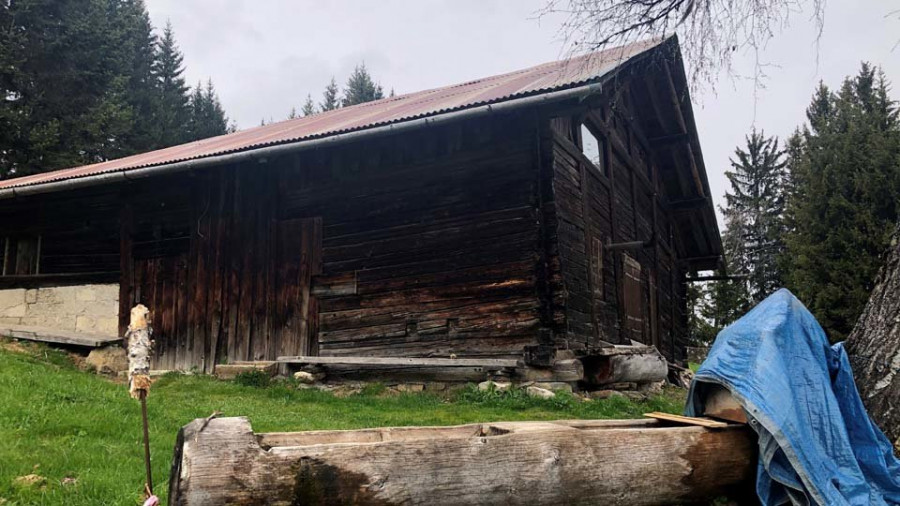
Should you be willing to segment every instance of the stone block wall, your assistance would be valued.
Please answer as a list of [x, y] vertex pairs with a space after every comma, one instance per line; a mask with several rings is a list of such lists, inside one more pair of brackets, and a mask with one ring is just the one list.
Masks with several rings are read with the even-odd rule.
[[87, 284], [81, 285], [30, 288], [0, 289], [0, 324], [7, 324], [46, 327], [63, 330], [114, 335], [118, 335], [118, 308], [119, 284]]

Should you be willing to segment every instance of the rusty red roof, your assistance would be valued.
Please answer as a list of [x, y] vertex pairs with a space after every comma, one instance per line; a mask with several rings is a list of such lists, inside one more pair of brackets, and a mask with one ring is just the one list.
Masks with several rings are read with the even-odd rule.
[[0, 189], [27, 186], [153, 166], [158, 166], [280, 144], [295, 143], [430, 116], [434, 116], [464, 109], [587, 84], [598, 80], [632, 58], [661, 44], [663, 40], [655, 39], [592, 53], [560, 61], [547, 63], [526, 69], [449, 86], [392, 97], [304, 117], [266, 125], [163, 149], [99, 163], [0, 181]]

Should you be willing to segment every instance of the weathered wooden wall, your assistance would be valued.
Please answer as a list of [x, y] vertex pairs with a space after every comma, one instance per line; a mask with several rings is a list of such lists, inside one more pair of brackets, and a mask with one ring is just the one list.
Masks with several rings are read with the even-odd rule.
[[[686, 339], [683, 273], [676, 262], [679, 249], [652, 154], [627, 90], [620, 99], [578, 104], [564, 112], [551, 109], [484, 117], [262, 161], [132, 181], [127, 184], [0, 202], [0, 237], [41, 234], [41, 273], [103, 273], [119, 278], [121, 331], [129, 308], [140, 301], [154, 310], [155, 368], [212, 370], [216, 362], [273, 359], [280, 355], [521, 357], [525, 345], [548, 344], [588, 352], [604, 343], [626, 343], [630, 339], [657, 345], [670, 360]], [[591, 120], [603, 141], [603, 162], [599, 168], [582, 155], [578, 121]], [[653, 247], [608, 251], [609, 244], [653, 239], [654, 213], [657, 225]]]
[[539, 259], [540, 222], [537, 190], [536, 123], [511, 117], [500, 121], [470, 122], [279, 159], [260, 164], [224, 167], [200, 173], [178, 175], [135, 184], [121, 194], [122, 308], [141, 302], [154, 309], [155, 368], [212, 370], [214, 363], [267, 359], [298, 354], [385, 356], [521, 356], [523, 346], [534, 343], [541, 326], [536, 269]]
[[541, 324], [536, 283], [540, 228], [537, 199], [536, 124], [518, 117], [499, 120], [470, 122], [425, 130], [394, 139], [365, 142], [350, 149], [328, 151], [302, 159], [279, 177], [279, 218], [320, 217], [323, 224], [323, 281], [344, 280], [343, 289], [319, 292], [319, 353], [328, 356], [353, 355], [392, 356], [520, 356], [524, 345], [533, 344]]
[[228, 166], [190, 176], [182, 175], [135, 187], [124, 200], [127, 204], [122, 211], [123, 260], [121, 287], [123, 307], [140, 302], [154, 309], [154, 367], [158, 369], [199, 369], [210, 373], [216, 363], [246, 360], [271, 360], [280, 355], [310, 354], [315, 348], [306, 336], [315, 335], [316, 311], [309, 289], [309, 280], [320, 271], [321, 223], [317, 220], [276, 220], [277, 198], [277, 169], [269, 166]]
[[[677, 267], [671, 215], [665, 204], [651, 151], [633, 111], [629, 89], [623, 85], [614, 99], [555, 117], [542, 137], [543, 163], [551, 168], [546, 178], [552, 189], [552, 200], [546, 204], [553, 242], [558, 246], [552, 253], [554, 320], [557, 324], [557, 339], [570, 348], [589, 351], [603, 343], [626, 344], [631, 340], [657, 346], [670, 360], [675, 356], [675, 345], [685, 332], [683, 274]], [[601, 143], [601, 160], [599, 166], [582, 154], [581, 122], [590, 124]], [[645, 240], [650, 246], [625, 249], [608, 249], [609, 245]]]

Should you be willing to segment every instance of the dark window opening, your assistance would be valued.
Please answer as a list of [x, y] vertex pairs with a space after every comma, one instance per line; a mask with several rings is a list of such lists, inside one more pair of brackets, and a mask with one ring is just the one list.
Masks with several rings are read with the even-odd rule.
[[35, 275], [40, 273], [40, 262], [41, 236], [8, 236], [3, 239], [2, 245], [3, 249], [2, 262], [2, 270], [0, 274], [7, 276]]
[[582, 152], [603, 175], [608, 175], [605, 150], [605, 141], [601, 136], [597, 135], [591, 127], [586, 123], [582, 122], [580, 125], [580, 130], [581, 148]]

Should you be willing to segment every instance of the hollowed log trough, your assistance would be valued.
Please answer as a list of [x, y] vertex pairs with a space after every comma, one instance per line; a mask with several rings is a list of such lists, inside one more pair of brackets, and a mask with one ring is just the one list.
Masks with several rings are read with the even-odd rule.
[[584, 505], [611, 504], [648, 505], [696, 502], [751, 491], [756, 459], [755, 435], [743, 424], [715, 430], [698, 426], [672, 426], [658, 420], [626, 420], [487, 423], [447, 427], [420, 427], [254, 434], [247, 417], [194, 420], [178, 433], [170, 482], [170, 505], [254, 504], [295, 505], [353, 504], [368, 505]]

